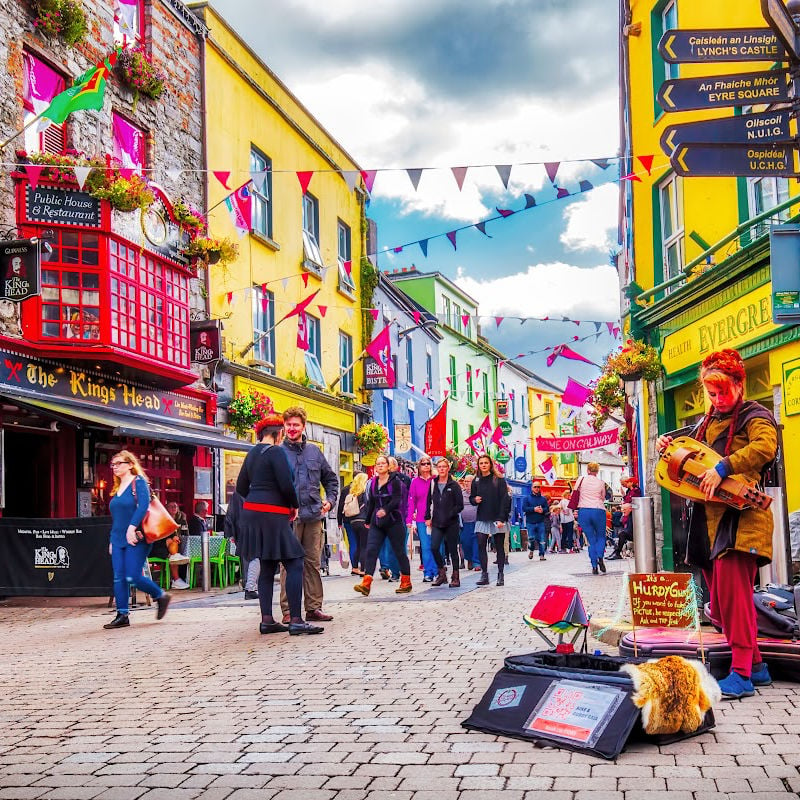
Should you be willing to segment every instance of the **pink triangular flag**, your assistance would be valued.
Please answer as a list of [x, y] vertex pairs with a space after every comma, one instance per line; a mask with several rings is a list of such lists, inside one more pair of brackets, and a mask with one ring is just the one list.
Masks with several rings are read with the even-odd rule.
[[497, 328], [499, 328], [500, 324], [504, 321], [504, 317], [500, 316], [495, 316], [494, 319], [495, 319]]
[[373, 309], [369, 309], [369, 313], [370, 313], [374, 321], [377, 321], [379, 314], [379, 310], [374, 308]]
[[345, 271], [348, 276], [351, 276], [352, 272], [352, 261], [348, 260], [343, 262], [343, 267]]
[[454, 229], [454, 231], [447, 232], [446, 236], [450, 241], [455, 250], [457, 249], [456, 240], [456, 233], [457, 233]]
[[226, 294], [226, 298], [228, 305], [231, 305], [233, 297], [233, 292], [229, 292]]
[[613, 335], [614, 328], [615, 326], [613, 322], [606, 322], [609, 334]]
[[549, 180], [554, 184], [558, 170], [560, 166], [560, 162], [548, 162], [544, 164]]
[[505, 218], [514, 214], [515, 213], [513, 210], [507, 209], [502, 209], [498, 207], [496, 209], [499, 214], [503, 217]]
[[408, 386], [413, 394], [415, 390], [414, 384], [408, 384]]
[[264, 295], [266, 296], [268, 283], [266, 282], [265, 282], [261, 284], [261, 290]]
[[654, 155], [646, 155], [642, 156], [637, 156], [637, 158], [647, 171], [648, 176], [652, 175], [651, 174], [651, 170], [654, 159]]
[[476, 391], [474, 394], [476, 400], [478, 399], [481, 393], [480, 391]]
[[463, 184], [467, 173], [468, 167], [452, 167], [451, 169], [457, 184], [460, 191], [463, 189]]
[[621, 178], [620, 180], [629, 180], [633, 182], [640, 182], [643, 180], [637, 174], [633, 173], [629, 173]]
[[31, 188], [36, 189], [41, 173], [45, 167], [44, 165], [38, 165], [26, 164], [25, 169]]
[[297, 171], [296, 173], [301, 186], [302, 194], [305, 195], [311, 180], [313, 176], [313, 171]]
[[322, 305], [318, 304], [317, 306], [321, 317], [325, 318], [328, 309], [328, 305]]
[[309, 273], [305, 272], [301, 274], [301, 278], [306, 289], [308, 286], [309, 277]]
[[262, 296], [261, 300], [262, 310], [265, 314], [268, 310], [269, 302], [269, 298], [266, 296]]
[[476, 378], [479, 376], [480, 372], [480, 368], [476, 368], [475, 370], [475, 374]]
[[362, 170], [361, 175], [364, 181], [367, 192], [371, 194], [375, 179], [376, 178], [377, 170]]
[[461, 319], [463, 327], [467, 326], [470, 320], [470, 315], [468, 314], [461, 314]]
[[212, 173], [223, 186], [225, 189], [230, 190], [228, 183], [231, 173], [230, 171], [212, 171]]
[[566, 188], [560, 187], [555, 187], [557, 190], [557, 199], [562, 199], [566, 197], [570, 196], [570, 192]]
[[541, 400], [542, 398], [542, 394], [538, 393], [537, 392], [536, 396], [538, 400]]
[[415, 311], [411, 313], [415, 323], [415, 324], [419, 325], [421, 317], [421, 312], [417, 311]]

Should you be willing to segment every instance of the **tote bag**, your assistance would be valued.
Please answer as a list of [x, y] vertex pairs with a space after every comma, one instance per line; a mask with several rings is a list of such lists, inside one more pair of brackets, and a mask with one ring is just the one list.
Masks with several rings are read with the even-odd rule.
[[580, 500], [580, 486], [582, 482], [582, 477], [576, 485], [569, 499], [568, 504], [568, 508], [573, 511], [578, 509]]

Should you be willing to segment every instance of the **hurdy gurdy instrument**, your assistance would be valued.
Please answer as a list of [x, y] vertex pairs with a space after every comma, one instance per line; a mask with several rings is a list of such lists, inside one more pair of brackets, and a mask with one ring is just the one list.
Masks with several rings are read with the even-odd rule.
[[673, 439], [661, 454], [655, 469], [656, 482], [671, 493], [692, 501], [723, 503], [737, 509], [756, 508], [764, 510], [768, 509], [772, 501], [771, 497], [752, 486], [730, 477], [723, 478], [721, 484], [716, 488], [712, 501], [707, 501], [704, 493], [700, 488], [701, 476], [709, 469], [715, 468], [721, 459], [715, 451], [705, 444], [689, 437], [683, 436]]

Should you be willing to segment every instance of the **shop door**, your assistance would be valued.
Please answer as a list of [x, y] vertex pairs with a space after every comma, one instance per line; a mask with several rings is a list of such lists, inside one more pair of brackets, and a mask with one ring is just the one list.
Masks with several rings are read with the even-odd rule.
[[[326, 460], [338, 477], [339, 474], [340, 452], [340, 440], [338, 435], [325, 432], [323, 435], [323, 452]], [[327, 540], [330, 545], [338, 544], [339, 539], [339, 532], [336, 520], [337, 510], [337, 506], [333, 506], [326, 519]], [[340, 484], [339, 492], [342, 488]]]
[[50, 518], [55, 512], [55, 488], [53, 484], [51, 435], [22, 432], [6, 428], [4, 432], [4, 456], [5, 506], [2, 514], [7, 517]]

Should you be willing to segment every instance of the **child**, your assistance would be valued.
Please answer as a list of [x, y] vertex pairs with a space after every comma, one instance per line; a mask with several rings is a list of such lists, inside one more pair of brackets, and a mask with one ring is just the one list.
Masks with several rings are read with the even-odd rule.
[[558, 502], [550, 507], [550, 519], [551, 541], [551, 552], [553, 553], [561, 551], [561, 508]]

